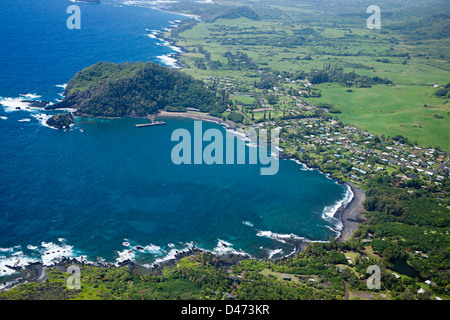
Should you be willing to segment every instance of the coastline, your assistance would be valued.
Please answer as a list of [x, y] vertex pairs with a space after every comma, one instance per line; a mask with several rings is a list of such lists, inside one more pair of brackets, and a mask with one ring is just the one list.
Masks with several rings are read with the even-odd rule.
[[[354, 184], [345, 182], [346, 185], [350, 188], [353, 193], [353, 197], [349, 203], [344, 207], [339, 208], [334, 215], [334, 217], [339, 219], [342, 223], [342, 229], [336, 240], [340, 242], [344, 242], [348, 240], [357, 229], [359, 224], [367, 220], [363, 214], [365, 210], [363, 206], [363, 203], [365, 199], [365, 191], [355, 186]], [[180, 117], [196, 119], [198, 120], [215, 122], [225, 126], [228, 129], [236, 130], [235, 122], [229, 121], [225, 121], [219, 118], [206, 114], [183, 112], [174, 112], [160, 111], [157, 116], [166, 117]], [[164, 40], [177, 46], [177, 42], [173, 39], [168, 37], [168, 32], [166, 32]], [[178, 14], [201, 21], [198, 16], [185, 14], [177, 12], [172, 12]], [[301, 251], [304, 247], [304, 245], [296, 245], [296, 252]], [[181, 55], [185, 52], [176, 52], [175, 56]], [[309, 169], [315, 169], [313, 168], [309, 168], [306, 163], [299, 161]], [[335, 179], [331, 174], [330, 178]], [[176, 63], [178, 63], [178, 59], [176, 59]], [[325, 174], [317, 168], [321, 173]], [[175, 28], [179, 26], [176, 24]], [[163, 11], [171, 12], [167, 10]]]
[[[111, 262], [85, 260], [83, 256], [77, 257], [63, 257], [51, 263], [46, 263], [43, 261], [32, 262], [24, 266], [7, 266], [19, 272], [20, 276], [14, 280], [0, 283], [0, 290], [7, 290], [14, 287], [19, 284], [30, 282], [40, 282], [47, 279], [46, 272], [46, 268], [57, 268], [64, 271], [70, 264], [91, 266], [105, 268], [115, 268], [128, 267], [131, 271], [136, 268], [140, 269], [143, 272], [151, 274], [159, 274], [166, 266], [176, 266], [181, 259], [202, 252], [210, 253], [218, 259], [222, 264], [231, 265], [239, 263], [243, 259], [257, 260], [262, 261], [262, 259], [257, 258], [245, 253], [236, 252], [232, 250], [225, 252], [214, 252], [214, 250], [207, 250], [195, 246], [182, 250], [175, 250], [175, 254], [161, 261], [150, 264], [138, 262], [128, 258], [121, 261]], [[337, 242], [347, 242], [357, 229], [360, 223], [366, 221], [364, 214], [364, 208], [362, 204], [365, 199], [365, 191], [350, 183], [344, 182], [353, 191], [353, 198], [344, 208], [343, 206], [336, 211], [334, 218], [340, 219], [343, 225], [340, 235], [336, 238]], [[283, 237], [283, 241], [293, 246], [293, 251], [288, 254], [278, 258], [270, 258], [270, 260], [276, 261], [286, 259], [295, 254], [301, 252], [312, 242], [305, 239], [292, 236]]]
[[[341, 233], [335, 238], [339, 242], [347, 242], [358, 228], [359, 224], [367, 220], [364, 214], [365, 210], [363, 204], [365, 200], [365, 190], [362, 189], [349, 182], [344, 182], [344, 184], [348, 186], [353, 194], [351, 201], [344, 206], [339, 207], [333, 216], [342, 223], [342, 230], [338, 231]], [[227, 120], [223, 120], [208, 114], [184, 112], [169, 112], [161, 110], [156, 116], [161, 117], [176, 117], [189, 118], [204, 121], [209, 121], [223, 125], [226, 129], [230, 129], [236, 131], [236, 125], [234, 122]], [[299, 252], [303, 250], [306, 244], [301, 241], [293, 241], [293, 245], [297, 248], [293, 252]], [[310, 169], [307, 164], [296, 159], [287, 157], [282, 157], [285, 159], [289, 159], [300, 162], [303, 165], [309, 170], [318, 169], [323, 175], [328, 175], [319, 170], [321, 169], [316, 167]], [[330, 174], [329, 178], [334, 179], [341, 183], [340, 179], [336, 179]]]
[[223, 126], [227, 129], [233, 130], [235, 131], [237, 127], [236, 125], [237, 124], [232, 121], [228, 120], [224, 120], [220, 118], [204, 113], [193, 113], [188, 111], [186, 112], [170, 112], [162, 110], [160, 110], [156, 116], [157, 117], [174, 117], [189, 118], [199, 120], [212, 122], [217, 123]]
[[345, 242], [350, 239], [358, 228], [359, 224], [367, 220], [364, 214], [365, 210], [363, 204], [365, 197], [365, 190], [357, 187], [351, 183], [345, 182], [346, 185], [350, 187], [350, 188], [353, 193], [353, 198], [347, 205], [336, 212], [335, 218], [337, 214], [343, 224], [343, 228], [340, 232], [340, 236], [335, 239], [339, 242]]
[[323, 172], [320, 167], [305, 162], [295, 157], [286, 156], [285, 158], [303, 164], [307, 170], [317, 170], [329, 178], [335, 180], [340, 184], [344, 184], [349, 187], [353, 195], [351, 201], [337, 209], [333, 216], [334, 219], [338, 219], [342, 224], [342, 229], [338, 231], [339, 235], [336, 237], [336, 241], [341, 242], [345, 242], [350, 239], [361, 223], [367, 221], [367, 219], [364, 214], [365, 210], [363, 204], [365, 200], [365, 190], [362, 189], [354, 185], [353, 183], [344, 181], [340, 178], [336, 177], [331, 174]]
[[[358, 216], [362, 211], [357, 210], [365, 198], [363, 189], [354, 190], [358, 188], [350, 184], [349, 184], [352, 189], [354, 196], [352, 200], [347, 205], [342, 214], [341, 219], [344, 226], [338, 241], [345, 241], [349, 239], [358, 226]], [[222, 125], [227, 129], [236, 131], [236, 124], [229, 120], [225, 120], [203, 113], [181, 112], [173, 112], [161, 111], [155, 116], [160, 117], [180, 117], [212, 122]], [[45, 274], [39, 266], [45, 269], [39, 261], [38, 263], [30, 265], [30, 268], [37, 271], [36, 278], [30, 281], [41, 281]], [[301, 241], [296, 241], [293, 238], [292, 243], [297, 247], [289, 256], [303, 250], [308, 243]], [[174, 259], [168, 261], [167, 263], [177, 263], [177, 261], [187, 255], [195, 254], [196, 250], [191, 250], [193, 251], [175, 257]], [[125, 260], [121, 266], [140, 265], [130, 260]], [[98, 265], [98, 266], [109, 267], [116, 267], [111, 264]], [[73, 259], [74, 263], [82, 264], [83, 262]], [[54, 266], [59, 266], [62, 262], [56, 262]], [[73, 261], [69, 258], [63, 262], [68, 262]], [[164, 262], [157, 267], [158, 268], [164, 266]], [[168, 55], [176, 55], [181, 54], [180, 52]], [[363, 193], [362, 198], [358, 191], [362, 191]], [[217, 256], [226, 256], [226, 254], [222, 255], [214, 254]]]

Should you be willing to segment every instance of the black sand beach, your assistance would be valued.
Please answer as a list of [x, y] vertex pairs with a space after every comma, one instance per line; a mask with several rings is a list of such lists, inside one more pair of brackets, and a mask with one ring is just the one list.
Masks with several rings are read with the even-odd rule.
[[236, 125], [233, 121], [227, 120], [223, 120], [219, 118], [212, 116], [208, 114], [201, 113], [181, 112], [174, 112], [160, 111], [157, 116], [158, 117], [181, 117], [194, 119], [215, 122], [225, 126], [226, 127], [233, 130], [236, 129]]
[[350, 186], [354, 195], [352, 200], [346, 207], [342, 213], [341, 218], [343, 225], [343, 229], [340, 236], [337, 240], [341, 242], [345, 242], [351, 237], [358, 227], [359, 224], [367, 220], [364, 215], [365, 210], [363, 204], [365, 197], [365, 190], [361, 189], [350, 183], [346, 184]]

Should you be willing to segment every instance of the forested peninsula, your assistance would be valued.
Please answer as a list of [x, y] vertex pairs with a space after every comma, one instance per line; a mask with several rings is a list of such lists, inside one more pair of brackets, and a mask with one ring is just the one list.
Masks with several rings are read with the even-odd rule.
[[69, 81], [65, 90], [64, 100], [57, 104], [48, 107], [47, 110], [66, 108], [76, 109], [73, 115], [84, 117], [146, 117], [156, 113], [160, 110], [175, 111], [184, 111], [188, 108], [195, 108], [215, 116], [220, 116], [227, 108], [230, 103], [228, 96], [221, 92], [205, 86], [203, 82], [174, 69], [151, 62], [119, 63], [100, 62], [92, 66], [84, 69], [79, 72]]

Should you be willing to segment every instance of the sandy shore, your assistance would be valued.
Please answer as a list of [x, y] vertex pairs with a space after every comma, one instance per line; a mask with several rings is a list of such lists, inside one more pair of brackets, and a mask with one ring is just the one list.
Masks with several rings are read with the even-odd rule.
[[358, 227], [359, 224], [367, 220], [364, 215], [365, 210], [362, 203], [365, 199], [365, 190], [361, 189], [350, 183], [345, 183], [351, 188], [354, 195], [352, 200], [346, 207], [342, 213], [341, 218], [343, 225], [343, 229], [340, 236], [337, 240], [341, 242], [345, 242], [351, 237]]
[[192, 112], [174, 112], [160, 111], [157, 115], [156, 117], [179, 117], [195, 119], [204, 121], [208, 121], [218, 123], [225, 126], [228, 129], [232, 129], [232, 130], [236, 129], [236, 124], [232, 121], [228, 120], [224, 120], [210, 115], [208, 114]]

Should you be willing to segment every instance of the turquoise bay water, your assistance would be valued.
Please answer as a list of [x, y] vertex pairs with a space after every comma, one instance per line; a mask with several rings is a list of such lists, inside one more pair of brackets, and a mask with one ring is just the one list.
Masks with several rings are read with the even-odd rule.
[[[50, 263], [63, 256], [82, 257], [94, 262], [99, 257], [109, 262], [131, 259], [145, 263], [157, 262], [172, 256], [177, 251], [194, 246], [216, 252], [247, 253], [258, 258], [277, 257], [291, 253], [294, 248], [284, 240], [288, 236], [322, 242], [337, 234], [333, 229], [339, 222], [326, 216], [347, 196], [347, 189], [315, 170], [308, 170], [302, 165], [290, 160], [281, 160], [278, 175], [260, 176], [260, 165], [174, 165], [171, 160], [171, 152], [176, 143], [171, 141], [172, 132], [181, 127], [193, 132], [194, 119], [168, 118], [165, 126], [137, 128], [133, 125], [142, 121], [137, 119], [92, 120], [78, 119], [73, 131], [67, 132], [55, 130], [41, 124], [47, 115], [42, 110], [26, 109], [25, 98], [55, 101], [64, 90], [57, 85], [65, 84], [79, 69], [100, 61], [161, 61], [158, 57], [172, 53], [171, 49], [146, 35], [147, 30], [163, 29], [180, 16], [159, 11], [123, 6], [79, 4], [83, 13], [82, 34], [67, 33], [65, 8], [72, 3], [68, 1], [25, 0], [19, 5], [12, 5], [12, 1], [6, 0], [0, 3], [0, 10], [7, 10], [6, 18], [1, 21], [0, 76], [0, 277], [14, 272], [7, 265], [22, 265], [35, 261]], [[203, 129], [216, 128], [226, 132], [219, 124], [204, 122]], [[61, 28], [54, 28], [55, 21], [62, 24]], [[78, 43], [83, 49], [74, 49]]]

